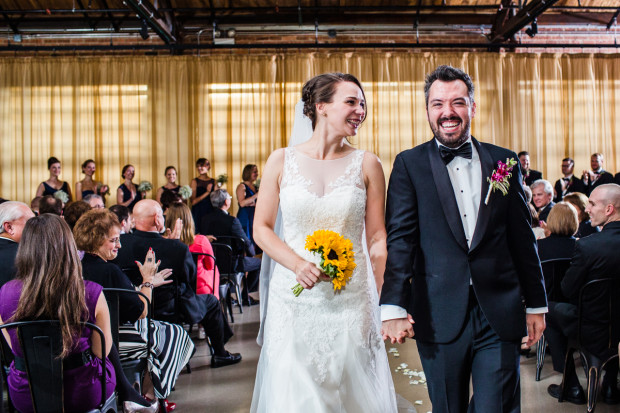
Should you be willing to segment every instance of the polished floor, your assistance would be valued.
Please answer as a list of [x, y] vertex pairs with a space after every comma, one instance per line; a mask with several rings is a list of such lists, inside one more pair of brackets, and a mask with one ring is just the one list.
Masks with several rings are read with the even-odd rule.
[[[192, 370], [191, 374], [183, 372], [178, 379], [175, 390], [169, 398], [177, 404], [176, 412], [247, 413], [250, 407], [255, 373], [260, 350], [255, 340], [259, 324], [259, 306], [244, 307], [244, 313], [240, 314], [235, 310], [234, 336], [228, 344], [227, 349], [232, 352], [240, 352], [243, 357], [242, 363], [236, 365], [215, 369], [209, 367], [210, 359], [207, 346], [201, 341], [195, 340], [198, 350], [190, 362]], [[528, 358], [522, 357], [521, 368], [522, 412], [529, 413], [562, 413], [585, 412], [587, 408], [569, 403], [561, 403], [547, 395], [546, 389], [549, 384], [561, 382], [561, 375], [551, 369], [551, 359], [547, 358], [540, 382], [534, 381], [536, 362], [535, 357]], [[421, 371], [421, 364], [413, 341], [402, 345], [393, 345], [387, 344], [387, 348], [397, 393], [415, 405], [418, 413], [432, 412], [432, 408], [426, 388], [417, 373]], [[620, 405], [611, 406], [597, 402], [596, 413], [620, 413]], [[403, 373], [405, 369], [398, 369], [402, 363], [408, 364], [406, 368], [417, 374], [410, 377]]]

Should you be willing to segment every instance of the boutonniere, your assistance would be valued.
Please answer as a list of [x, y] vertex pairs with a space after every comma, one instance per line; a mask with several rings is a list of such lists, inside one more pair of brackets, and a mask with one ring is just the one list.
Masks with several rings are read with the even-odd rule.
[[512, 158], [508, 158], [505, 163], [501, 161], [498, 161], [497, 168], [492, 171], [491, 177], [487, 177], [487, 180], [490, 184], [488, 192], [485, 199], [485, 205], [488, 205], [489, 200], [491, 193], [497, 189], [501, 191], [504, 197], [508, 192], [510, 185], [508, 181], [512, 174], [511, 174], [513, 167], [518, 163]]

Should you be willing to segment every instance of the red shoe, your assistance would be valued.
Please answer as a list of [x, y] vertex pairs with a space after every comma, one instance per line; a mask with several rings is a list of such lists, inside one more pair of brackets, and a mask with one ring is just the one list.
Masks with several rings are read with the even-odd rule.
[[172, 402], [170, 402], [166, 399], [163, 400], [166, 409], [166, 413], [169, 413], [175, 410], [177, 405], [176, 403]]

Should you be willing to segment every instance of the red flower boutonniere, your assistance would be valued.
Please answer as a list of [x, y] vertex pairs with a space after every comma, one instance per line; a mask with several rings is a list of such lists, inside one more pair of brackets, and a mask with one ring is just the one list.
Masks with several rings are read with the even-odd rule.
[[487, 180], [490, 184], [488, 192], [485, 199], [485, 205], [488, 205], [491, 193], [497, 189], [501, 191], [504, 197], [508, 192], [510, 185], [508, 181], [512, 174], [511, 174], [513, 167], [518, 163], [512, 158], [510, 158], [505, 161], [507, 162], [498, 161], [497, 168], [492, 171], [491, 177], [488, 177]]

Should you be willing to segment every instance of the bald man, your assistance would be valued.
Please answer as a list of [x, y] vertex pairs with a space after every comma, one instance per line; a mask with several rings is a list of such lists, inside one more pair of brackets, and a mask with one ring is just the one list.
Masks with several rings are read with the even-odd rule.
[[[174, 279], [174, 283], [158, 287], [153, 291], [154, 309], [154, 318], [163, 321], [197, 323], [202, 324], [214, 350], [210, 367], [220, 367], [241, 362], [241, 354], [226, 352], [224, 345], [234, 333], [224, 318], [217, 298], [211, 294], [196, 295], [192, 286], [196, 284], [196, 267], [188, 246], [175, 239], [167, 239], [162, 236], [164, 229], [164, 218], [161, 206], [156, 201], [147, 199], [137, 202], [133, 209], [133, 218], [135, 222], [135, 231], [131, 234], [122, 234], [120, 238], [122, 247], [116, 259], [112, 261], [120, 267], [134, 272], [138, 271], [135, 261], [143, 261], [150, 247], [155, 251], [157, 261], [161, 259], [160, 270], [169, 268], [173, 271], [170, 279]], [[179, 303], [174, 302], [178, 293]]]
[[32, 211], [25, 203], [14, 201], [8, 201], [0, 204], [0, 287], [14, 278], [16, 270], [14, 264], [15, 259], [18, 248], [18, 244], [21, 240], [22, 232], [27, 220], [35, 216]]
[[[563, 294], [569, 299], [569, 303], [549, 302], [549, 310], [545, 335], [548, 341], [555, 371], [564, 372], [568, 338], [577, 337], [577, 307], [580, 289], [588, 282], [597, 279], [613, 277], [620, 279], [620, 253], [620, 186], [616, 184], [604, 184], [596, 187], [590, 195], [586, 211], [590, 216], [592, 226], [602, 226], [602, 231], [577, 240], [571, 265], [561, 283]], [[586, 320], [601, 320], [606, 312], [606, 300], [600, 299], [601, 307], [593, 304], [583, 309], [584, 324], [582, 326], [582, 339], [587, 341], [586, 348], [594, 354], [600, 354], [606, 350], [609, 342], [608, 332], [605, 326], [596, 326]], [[609, 404], [617, 404], [620, 400], [616, 380], [618, 372], [618, 362], [608, 363], [606, 375], [603, 381], [602, 400]], [[566, 393], [565, 400], [577, 404], [583, 404], [586, 400], [584, 393], [575, 373], [574, 364], [567, 370], [565, 379]], [[548, 389], [550, 396], [557, 398], [561, 390], [560, 385], [552, 384]]]

